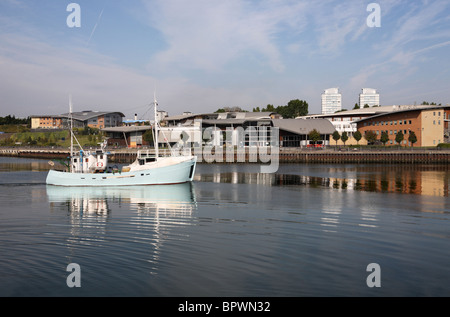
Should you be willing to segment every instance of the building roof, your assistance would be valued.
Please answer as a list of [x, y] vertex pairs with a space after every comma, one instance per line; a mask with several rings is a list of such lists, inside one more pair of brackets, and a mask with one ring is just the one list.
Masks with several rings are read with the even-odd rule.
[[149, 126], [121, 126], [119, 127], [113, 127], [105, 128], [101, 129], [101, 131], [108, 132], [127, 133], [142, 131], [150, 130], [153, 127]]
[[[94, 111], [88, 110], [86, 111], [76, 112], [72, 112], [72, 118], [75, 120], [81, 121], [85, 121], [90, 119], [109, 114], [118, 114], [122, 117], [126, 117], [123, 113], [115, 111], [111, 112], [105, 111]], [[61, 115], [61, 116], [65, 117], [69, 117], [69, 113], [66, 113]]]
[[340, 117], [363, 116], [372, 116], [401, 110], [406, 109], [410, 109], [414, 110], [428, 108], [437, 106], [423, 105], [392, 105], [390, 106], [383, 106], [355, 109], [343, 111], [338, 112], [330, 114], [314, 114], [301, 117], [297, 118], [321, 118]]
[[180, 121], [185, 119], [189, 119], [191, 118], [209, 116], [213, 115], [214, 114], [209, 114], [203, 113], [205, 114], [187, 114], [171, 116], [168, 116], [162, 119], [162, 121]]
[[[72, 116], [74, 120], [83, 121], [91, 119], [96, 117], [101, 116], [108, 114], [118, 114], [122, 117], [126, 117], [125, 116], [122, 112], [114, 111], [95, 111], [87, 110], [89, 111], [74, 112], [73, 111]], [[59, 118], [67, 118], [69, 117], [69, 113], [63, 113], [65, 114], [55, 115], [32, 115], [31, 118], [40, 118], [44, 117]]]
[[381, 113], [369, 117], [354, 121], [354, 123], [357, 123], [376, 118], [386, 115], [391, 114], [395, 114], [405, 112], [419, 111], [426, 110], [448, 109], [450, 109], [450, 106], [441, 106], [431, 105], [433, 106], [427, 105], [421, 105], [423, 106], [418, 106], [414, 107], [414, 106], [405, 107], [401, 108], [394, 111]]
[[333, 125], [329, 120], [325, 119], [311, 119], [307, 120], [303, 119], [273, 119], [272, 121], [274, 127], [278, 127], [281, 131], [282, 130], [298, 134], [307, 134], [315, 129], [321, 134], [331, 134], [335, 131], [335, 127]]
[[225, 125], [238, 124], [242, 124], [246, 122], [247, 121], [254, 121], [252, 120], [240, 119], [236, 119], [232, 118], [234, 119], [204, 119], [202, 120], [202, 124], [217, 125]]
[[31, 115], [30, 118], [65, 118], [64, 116], [60, 115]]
[[271, 119], [271, 116], [276, 112], [225, 112], [221, 113], [210, 113], [190, 114], [178, 115], [165, 117], [162, 121], [178, 121], [185, 120], [197, 117], [201, 117], [204, 120], [239, 120], [250, 119], [254, 120], [263, 119]]

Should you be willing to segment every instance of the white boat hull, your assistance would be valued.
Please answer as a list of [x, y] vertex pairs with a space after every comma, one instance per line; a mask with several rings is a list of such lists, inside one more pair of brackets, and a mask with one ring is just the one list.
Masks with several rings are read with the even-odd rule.
[[46, 182], [48, 185], [65, 186], [125, 186], [148, 185], [154, 185], [177, 184], [192, 181], [194, 176], [197, 158], [193, 156], [188, 158], [179, 157], [169, 164], [157, 164], [128, 172], [114, 173], [73, 173], [50, 170], [47, 176]]

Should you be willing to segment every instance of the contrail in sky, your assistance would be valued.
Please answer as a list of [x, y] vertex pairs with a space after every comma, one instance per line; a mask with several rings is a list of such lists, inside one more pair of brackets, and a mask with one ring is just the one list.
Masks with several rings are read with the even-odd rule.
[[104, 9], [104, 7], [101, 12], [93, 29], [87, 42], [87, 46], [88, 45], [97, 27], [99, 22], [100, 22]]

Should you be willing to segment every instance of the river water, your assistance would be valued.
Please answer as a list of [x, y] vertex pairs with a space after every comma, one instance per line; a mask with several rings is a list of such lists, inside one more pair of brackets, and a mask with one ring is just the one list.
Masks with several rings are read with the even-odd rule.
[[[276, 174], [259, 174], [259, 166], [244, 164], [199, 164], [193, 184], [118, 188], [62, 188], [45, 185], [48, 161], [0, 157], [0, 296], [85, 296], [244, 297], [365, 296], [450, 296], [450, 201], [448, 196], [450, 169], [444, 165], [349, 165], [291, 164], [281, 165]], [[73, 263], [79, 264], [78, 275], [74, 276], [68, 266]], [[80, 282], [80, 287], [68, 287], [68, 277]], [[368, 264], [377, 263], [378, 269], [369, 271]], [[367, 280], [380, 282], [375, 287]]]

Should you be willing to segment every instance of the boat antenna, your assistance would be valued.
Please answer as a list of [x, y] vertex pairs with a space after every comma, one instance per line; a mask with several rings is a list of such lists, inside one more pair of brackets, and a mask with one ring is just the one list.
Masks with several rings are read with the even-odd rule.
[[[73, 152], [73, 132], [73, 127], [72, 110], [73, 112], [72, 105], [72, 97], [70, 93], [69, 98], [69, 112], [70, 130], [70, 135], [71, 133], [70, 140], [71, 140], [70, 147], [70, 160], [72, 160]], [[70, 170], [72, 173], [72, 161], [70, 164]]]
[[158, 135], [158, 131], [157, 112], [157, 107], [156, 92], [154, 92], [154, 125], [155, 125], [154, 130], [155, 132], [154, 139], [155, 145], [154, 143], [155, 153], [155, 157], [158, 158], [159, 156], [159, 152]]
[[74, 138], [81, 150], [83, 150], [83, 149], [78, 140], [75, 136], [73, 132], [73, 116], [72, 101], [72, 97], [73, 96], [69, 95], [69, 108], [70, 106], [69, 114], [68, 119], [69, 117], [70, 125], [71, 143], [71, 147], [70, 152], [71, 158], [73, 154], [73, 140]]

